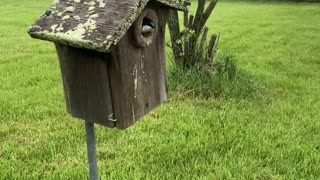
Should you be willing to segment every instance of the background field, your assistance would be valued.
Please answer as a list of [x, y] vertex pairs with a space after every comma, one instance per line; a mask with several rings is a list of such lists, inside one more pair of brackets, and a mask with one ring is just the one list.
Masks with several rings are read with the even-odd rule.
[[[133, 127], [125, 131], [120, 131], [96, 127], [97, 143], [100, 174], [103, 179], [187, 179], [191, 178], [212, 179], [224, 178], [269, 179], [320, 179], [320, 72], [320, 4], [294, 3], [274, 3], [220, 2], [209, 23], [212, 32], [221, 32], [221, 50], [225, 53], [232, 54], [236, 58], [244, 84], [237, 85], [228, 96], [217, 99], [203, 99], [184, 95], [170, 89], [171, 101], [155, 111]], [[65, 179], [70, 178], [85, 179], [87, 174], [86, 148], [83, 122], [72, 119], [65, 111], [65, 107], [58, 63], [53, 44], [30, 39], [26, 33], [28, 27], [50, 4], [52, 0], [22, 0], [18, 1], [0, 0], [0, 179]], [[170, 85], [177, 84], [169, 73]]]

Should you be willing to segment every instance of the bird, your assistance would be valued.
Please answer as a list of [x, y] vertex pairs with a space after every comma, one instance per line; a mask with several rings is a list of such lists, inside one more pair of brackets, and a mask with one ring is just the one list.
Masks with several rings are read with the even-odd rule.
[[144, 22], [141, 30], [141, 31], [143, 34], [152, 33], [156, 27], [155, 23], [153, 21], [149, 21], [145, 23]]

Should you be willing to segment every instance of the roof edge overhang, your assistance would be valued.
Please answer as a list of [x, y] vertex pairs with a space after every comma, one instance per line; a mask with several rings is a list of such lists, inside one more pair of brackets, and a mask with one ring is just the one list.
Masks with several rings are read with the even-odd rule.
[[[68, 35], [64, 33], [60, 32], [50, 32], [45, 30], [41, 30], [41, 26], [40, 28], [36, 23], [30, 28], [28, 32], [31, 37], [34, 38], [52, 42], [59, 43], [72, 46], [78, 48], [82, 48], [96, 51], [101, 52], [109, 52], [112, 46], [116, 45], [125, 34], [148, 3], [151, 0], [140, 0], [136, 8], [132, 9], [124, 24], [121, 26], [117, 32], [111, 35], [106, 35], [104, 42], [93, 42], [76, 36]], [[175, 9], [183, 11], [187, 11], [188, 10], [187, 6], [189, 5], [189, 0], [154, 0], [160, 3]], [[50, 8], [55, 8], [56, 4], [60, 1], [56, 1]]]
[[60, 43], [66, 45], [67, 45], [78, 48], [82, 48], [96, 51], [101, 52], [109, 52], [110, 50], [111, 45], [108, 47], [107, 48], [104, 44], [98, 43], [92, 43], [91, 41], [80, 39], [72, 39], [69, 37], [63, 35], [65, 34], [57, 34], [46, 32], [37, 32], [33, 33], [29, 31], [29, 35], [33, 38], [51, 42], [56, 43]]

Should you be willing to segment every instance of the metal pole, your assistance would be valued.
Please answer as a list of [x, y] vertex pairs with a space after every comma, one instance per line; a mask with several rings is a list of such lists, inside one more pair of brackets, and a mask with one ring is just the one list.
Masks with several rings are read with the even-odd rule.
[[93, 123], [86, 121], [85, 124], [86, 136], [87, 148], [88, 160], [90, 176], [90, 180], [97, 180], [99, 179], [98, 172], [97, 162], [96, 151], [96, 146], [94, 128], [94, 123]]

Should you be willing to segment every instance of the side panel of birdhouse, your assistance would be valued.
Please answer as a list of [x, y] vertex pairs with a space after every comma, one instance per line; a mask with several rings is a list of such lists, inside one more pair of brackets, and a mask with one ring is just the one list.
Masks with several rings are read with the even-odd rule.
[[110, 54], [106, 54], [84, 49], [76, 48], [64, 45], [56, 44], [56, 48], [58, 53], [61, 69], [65, 98], [68, 112], [74, 117], [109, 127], [113, 128], [116, 125], [112, 122], [113, 116], [113, 111], [107, 65], [107, 59], [109, 59]]
[[161, 6], [153, 1], [154, 2], [148, 4], [145, 11], [152, 11], [151, 16], [155, 14], [157, 15], [157, 30], [156, 35], [152, 42], [147, 42], [141, 46], [145, 45], [148, 47], [141, 47], [137, 46], [135, 34], [136, 32], [141, 30], [142, 26], [137, 25], [136, 23], [145, 23], [141, 16], [148, 14], [143, 12], [125, 36], [121, 40], [116, 47], [112, 48], [112, 60], [108, 67], [110, 78], [112, 93], [113, 104], [116, 122], [116, 127], [120, 129], [125, 129], [134, 123], [146, 114], [167, 100], [167, 83], [166, 76], [165, 53], [165, 27], [168, 10], [166, 7]]

